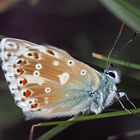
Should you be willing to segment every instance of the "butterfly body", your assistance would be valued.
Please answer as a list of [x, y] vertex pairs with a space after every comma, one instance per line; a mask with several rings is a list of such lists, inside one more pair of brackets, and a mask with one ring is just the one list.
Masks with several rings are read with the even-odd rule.
[[[28, 119], [35, 118], [48, 118], [68, 116], [74, 116], [82, 112], [92, 112], [96, 114], [100, 113], [103, 109], [112, 104], [117, 97], [116, 90], [117, 92], [116, 83], [119, 83], [119, 77], [118, 73], [114, 70], [101, 73], [97, 71], [89, 66], [77, 60], [72, 57], [66, 52], [60, 49], [53, 47], [49, 45], [44, 46], [35, 44], [24, 40], [11, 38], [3, 38], [0, 45], [1, 49], [1, 53], [2, 67], [5, 73], [5, 77], [9, 84], [9, 88], [11, 92], [14, 97], [16, 103], [22, 110]], [[124, 96], [121, 93], [117, 96]]]

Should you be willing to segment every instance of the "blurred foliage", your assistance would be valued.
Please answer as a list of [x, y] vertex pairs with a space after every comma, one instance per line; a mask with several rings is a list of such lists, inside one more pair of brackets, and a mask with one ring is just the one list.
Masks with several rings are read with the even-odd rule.
[[[1, 103], [0, 110], [0, 124], [1, 128], [2, 126], [4, 127], [10, 125], [11, 125], [20, 121], [22, 117], [22, 116], [20, 112], [21, 112], [19, 108], [18, 109], [14, 103], [13, 105], [13, 100], [12, 100], [10, 92], [9, 92], [8, 87], [6, 82], [4, 82], [0, 81], [0, 95], [1, 93], [0, 100], [0, 105]], [[5, 95], [4, 93], [9, 93], [8, 96], [7, 94]], [[8, 120], [12, 120], [13, 121], [8, 121]]]
[[30, 0], [31, 5], [35, 6], [36, 5], [38, 4], [39, 0]]
[[5, 12], [7, 10], [9, 10], [9, 8], [13, 7], [11, 6], [16, 6], [14, 5], [21, 1], [22, 0], [0, 0], [0, 13]]
[[[16, 124], [16, 123], [21, 121], [21, 113], [18, 112], [21, 110], [17, 109], [17, 108], [14, 104], [13, 106], [13, 102], [10, 102], [9, 98], [6, 96], [1, 96], [0, 100], [0, 104], [2, 104], [2, 106], [0, 106], [0, 113], [1, 111], [0, 116], [0, 125], [1, 127], [5, 127], [11, 125]], [[13, 121], [8, 121], [11, 120]]]
[[135, 8], [132, 4], [130, 4], [128, 0], [127, 1], [121, 0], [110, 0], [106, 1], [104, 0], [100, 0], [101, 3], [109, 10], [115, 15], [123, 21], [128, 25], [134, 29], [136, 31], [140, 31], [140, 8], [139, 10], [136, 6]]

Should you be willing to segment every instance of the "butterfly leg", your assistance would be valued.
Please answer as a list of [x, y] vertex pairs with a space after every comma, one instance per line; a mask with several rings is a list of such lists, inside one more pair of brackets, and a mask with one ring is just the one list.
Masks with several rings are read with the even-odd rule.
[[78, 115], [82, 112], [81, 111], [66, 121], [70, 122], [74, 120], [77, 116], [80, 116]]
[[116, 94], [116, 98], [119, 102], [123, 109], [127, 111], [129, 113], [133, 113], [131, 111], [126, 108], [123, 104], [120, 99], [121, 97], [125, 96], [128, 102], [135, 108], [137, 108], [135, 106], [130, 100], [125, 92], [121, 92], [117, 91]]
[[88, 109], [84, 109], [84, 110], [78, 112], [80, 113], [78, 113], [69, 119], [68, 118], [68, 122], [70, 122], [74, 120], [75, 118], [81, 114], [83, 115], [87, 110]]
[[39, 126], [39, 123], [37, 124], [32, 125], [31, 130], [30, 128], [29, 140], [33, 140], [34, 129]]
[[117, 92], [117, 94], [119, 97], [120, 98], [124, 96], [125, 96], [125, 97], [130, 104], [134, 107], [135, 110], [136, 108], [136, 107], [132, 101], [130, 100], [125, 92]]

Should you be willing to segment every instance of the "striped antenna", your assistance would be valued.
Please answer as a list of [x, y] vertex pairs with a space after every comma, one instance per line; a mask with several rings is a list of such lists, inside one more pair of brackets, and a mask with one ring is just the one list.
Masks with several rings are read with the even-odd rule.
[[123, 51], [121, 50], [123, 50], [131, 44], [136, 36], [138, 35], [138, 32], [134, 32], [134, 33], [130, 39], [131, 40], [127, 40], [129, 41], [122, 47], [118, 50], [112, 58], [113, 59], [119, 54]]
[[110, 58], [115, 47], [124, 29], [124, 25], [126, 24], [122, 23], [118, 34], [116, 39], [113, 45], [113, 46], [110, 51], [108, 56], [108, 60], [106, 64], [106, 68], [108, 68], [110, 64], [111, 60]]

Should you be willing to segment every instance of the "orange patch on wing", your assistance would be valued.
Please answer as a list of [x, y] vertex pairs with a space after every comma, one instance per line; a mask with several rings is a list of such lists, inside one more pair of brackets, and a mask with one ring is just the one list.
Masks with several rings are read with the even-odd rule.
[[[41, 108], [42, 105], [42, 107], [45, 106], [49, 106], [53, 104], [57, 103], [61, 101], [65, 98], [65, 95], [64, 94], [59, 91], [61, 90], [52, 87], [48, 85], [44, 85], [44, 86], [37, 87], [35, 86], [29, 87], [32, 92], [33, 92], [32, 97], [32, 98], [36, 98]], [[48, 86], [52, 89], [52, 92], [48, 94], [45, 93], [45, 87]], [[46, 105], [46, 98], [48, 99], [48, 103]]]
[[22, 68], [18, 68], [20, 69], [17, 69], [17, 71], [20, 75], [24, 73], [24, 72]]
[[23, 87], [26, 83], [27, 85], [27, 80], [25, 79], [23, 79], [22, 81]]
[[27, 89], [24, 93], [24, 95], [26, 98], [30, 96], [31, 95], [31, 91]]
[[38, 105], [39, 104], [35, 103], [31, 105], [32, 110], [33, 109], [38, 107]]
[[39, 57], [37, 52], [34, 52], [33, 54], [35, 59], [38, 59]]

